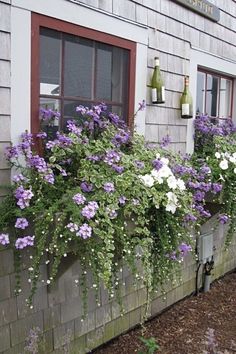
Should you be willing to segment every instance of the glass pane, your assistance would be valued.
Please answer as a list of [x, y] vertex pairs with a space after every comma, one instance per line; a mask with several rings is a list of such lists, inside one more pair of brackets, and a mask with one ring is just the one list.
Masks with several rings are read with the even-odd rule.
[[219, 116], [225, 118], [226, 118], [230, 117], [231, 113], [231, 108], [232, 90], [232, 81], [224, 78], [221, 78], [220, 89], [220, 99]]
[[206, 74], [202, 72], [198, 72], [197, 75], [197, 93], [196, 110], [196, 114], [200, 114], [205, 112], [205, 80]]
[[128, 93], [128, 89], [129, 83], [128, 74], [129, 56], [129, 52], [126, 50], [115, 47], [113, 47], [113, 58], [112, 79], [112, 101], [115, 102], [127, 103]]
[[97, 99], [106, 100], [111, 100], [112, 77], [112, 47], [108, 45], [102, 44], [97, 44], [96, 53], [96, 97]]
[[218, 102], [219, 82], [219, 78], [209, 74], [207, 74], [207, 88], [206, 107], [206, 113], [209, 115], [214, 117], [218, 116]]
[[60, 95], [60, 70], [61, 54], [60, 56], [61, 50], [61, 41], [59, 32], [43, 28], [40, 31], [40, 93], [48, 95]]
[[64, 96], [77, 96], [87, 98], [92, 98], [93, 66], [93, 53], [94, 55], [93, 41], [85, 39], [70, 35], [65, 35], [65, 46], [64, 69]]

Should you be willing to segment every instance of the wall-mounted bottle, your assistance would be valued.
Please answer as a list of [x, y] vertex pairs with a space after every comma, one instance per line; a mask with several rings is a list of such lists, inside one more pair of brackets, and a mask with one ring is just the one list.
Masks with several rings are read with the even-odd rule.
[[160, 58], [156, 57], [154, 59], [154, 66], [155, 66], [153, 74], [151, 83], [152, 93], [152, 103], [155, 104], [161, 104], [165, 103], [165, 89], [164, 82], [161, 76], [159, 59]]
[[193, 112], [192, 97], [189, 90], [189, 77], [187, 76], [185, 76], [184, 81], [184, 90], [181, 97], [180, 102], [181, 114], [181, 118], [186, 119], [192, 118], [193, 116]]

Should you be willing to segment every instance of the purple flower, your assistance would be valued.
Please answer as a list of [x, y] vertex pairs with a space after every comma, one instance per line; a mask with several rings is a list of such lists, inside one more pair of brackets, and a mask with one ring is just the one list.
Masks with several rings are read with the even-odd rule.
[[60, 117], [60, 113], [56, 111], [51, 110], [53, 109], [47, 109], [49, 110], [41, 108], [40, 110], [41, 118], [44, 121], [49, 122], [53, 119], [57, 119], [57, 121]]
[[54, 184], [55, 178], [54, 180], [54, 175], [51, 173], [44, 175], [43, 178], [44, 180], [51, 184]]
[[124, 167], [123, 166], [113, 165], [112, 164], [112, 169], [118, 173], [119, 174], [123, 173], [124, 171]]
[[12, 147], [7, 147], [5, 150], [5, 154], [7, 159], [10, 160], [14, 158], [18, 158], [20, 156], [21, 152], [21, 150], [19, 146], [10, 146]]
[[2, 245], [6, 245], [10, 243], [9, 239], [9, 235], [7, 234], [2, 234], [4, 233], [0, 234], [0, 244]]
[[192, 251], [192, 247], [191, 246], [186, 244], [187, 243], [181, 243], [178, 248], [179, 251], [184, 258], [190, 251]]
[[54, 146], [58, 145], [59, 141], [57, 140], [53, 140], [55, 141], [48, 141], [46, 144], [46, 149], [51, 150]]
[[119, 199], [119, 203], [120, 205], [124, 205], [126, 203], [127, 199], [125, 196], [121, 196]]
[[110, 209], [109, 206], [106, 210], [110, 219], [115, 219], [116, 218], [118, 214], [117, 213], [114, 209]]
[[41, 132], [37, 134], [36, 135], [37, 138], [45, 139], [47, 136], [46, 132]]
[[91, 192], [93, 189], [93, 185], [86, 182], [82, 182], [80, 186], [82, 191], [85, 192]]
[[199, 202], [203, 201], [203, 200], [205, 196], [205, 192], [201, 192], [199, 189], [194, 195], [194, 200]]
[[114, 150], [109, 150], [111, 151], [107, 151], [105, 156], [104, 158], [104, 162], [111, 166], [114, 164], [118, 163], [120, 161], [120, 157], [121, 158], [119, 153]]
[[67, 226], [66, 226], [71, 232], [75, 232], [78, 231], [78, 225], [75, 223], [74, 223], [70, 222], [72, 223], [67, 224]]
[[145, 166], [144, 162], [137, 160], [135, 161], [134, 162], [135, 166], [139, 169], [143, 169]]
[[160, 143], [160, 147], [162, 148], [166, 147], [171, 143], [171, 139], [170, 139], [169, 135], [167, 135], [163, 137]]
[[128, 143], [128, 142], [130, 138], [130, 134], [124, 130], [120, 129], [122, 130], [118, 131], [120, 132], [116, 134], [112, 140], [113, 144], [117, 146], [121, 146], [119, 145], [124, 144]]
[[19, 175], [15, 175], [13, 178], [13, 182], [17, 183], [28, 180], [21, 174], [17, 174]]
[[200, 173], [207, 174], [211, 173], [211, 169], [206, 165], [202, 166], [200, 169]]
[[58, 131], [57, 133], [57, 138], [59, 142], [60, 147], [67, 147], [72, 145], [73, 143], [72, 139], [69, 137], [63, 134], [60, 134]]
[[146, 108], [146, 104], [145, 100], [142, 100], [141, 104], [140, 102], [139, 105], [138, 111], [142, 111]]
[[112, 182], [109, 182], [105, 183], [103, 187], [104, 189], [107, 193], [111, 193], [115, 191], [115, 188], [113, 183]]
[[219, 222], [222, 224], [226, 224], [228, 222], [229, 218], [226, 214], [220, 214], [218, 218]]
[[15, 243], [15, 247], [18, 249], [23, 249], [28, 246], [33, 246], [34, 244], [34, 236], [26, 236], [22, 238], [18, 238]]
[[217, 183], [213, 183], [212, 186], [212, 190], [214, 194], [216, 194], [220, 192], [221, 192], [222, 188], [223, 188], [222, 184]]
[[36, 168], [39, 173], [45, 173], [47, 170], [48, 169], [46, 161], [45, 162], [44, 158], [40, 157], [39, 155], [35, 155], [35, 156], [30, 157], [28, 160], [29, 165]]
[[91, 155], [87, 157], [88, 160], [94, 162], [100, 161], [101, 160], [100, 156], [96, 155]]
[[187, 222], [195, 222], [197, 219], [197, 217], [192, 214], [188, 214], [184, 216], [186, 217], [183, 219]]
[[16, 228], [23, 229], [27, 228], [29, 224], [26, 218], [17, 218], [15, 225]]
[[15, 195], [16, 199], [18, 199], [17, 205], [22, 209], [23, 209], [29, 206], [30, 199], [34, 196], [34, 195], [31, 190], [32, 189], [25, 190], [23, 186], [19, 186], [15, 191]]
[[82, 194], [78, 193], [76, 195], [75, 194], [73, 198], [72, 198], [75, 203], [79, 205], [83, 205], [85, 203], [86, 199]]
[[156, 159], [152, 161], [153, 167], [158, 171], [163, 167], [163, 163], [160, 159]]
[[81, 113], [79, 114], [85, 115], [87, 113], [88, 109], [88, 108], [81, 105], [80, 104], [77, 108], [76, 106], [76, 112]]
[[93, 201], [92, 201], [90, 202], [89, 202], [87, 206], [86, 206], [82, 209], [81, 213], [85, 218], [90, 219], [94, 217], [98, 208], [98, 206], [97, 202]]
[[78, 136], [80, 136], [82, 131], [82, 128], [81, 127], [77, 127], [76, 123], [74, 121], [68, 120], [67, 123], [67, 129], [71, 132]]
[[84, 239], [90, 238], [92, 235], [92, 229], [88, 224], [84, 223], [79, 229], [79, 231], [75, 234], [78, 236], [82, 237]]
[[202, 192], [206, 192], [210, 191], [212, 186], [211, 187], [211, 183], [209, 183], [201, 182], [199, 185], [200, 190], [204, 191]]

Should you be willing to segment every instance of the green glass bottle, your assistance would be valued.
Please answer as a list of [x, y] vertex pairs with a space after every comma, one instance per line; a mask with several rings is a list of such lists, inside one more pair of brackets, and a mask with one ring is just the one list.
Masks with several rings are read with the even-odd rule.
[[160, 58], [156, 57], [154, 59], [154, 64], [155, 66], [153, 74], [151, 83], [152, 93], [152, 103], [155, 104], [161, 104], [165, 103], [165, 89], [164, 82], [161, 76], [160, 68], [159, 59]]
[[181, 118], [185, 119], [189, 119], [193, 117], [192, 97], [189, 90], [189, 77], [187, 76], [185, 76], [184, 83], [184, 90], [181, 97], [180, 101], [181, 117]]

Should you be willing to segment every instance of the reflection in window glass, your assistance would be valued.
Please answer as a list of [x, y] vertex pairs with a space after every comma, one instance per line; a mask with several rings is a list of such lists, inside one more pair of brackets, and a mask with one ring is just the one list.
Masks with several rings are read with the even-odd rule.
[[197, 114], [205, 112], [205, 80], [206, 74], [202, 72], [198, 72], [197, 77], [197, 95], [196, 108], [196, 112]]
[[[101, 99], [102, 100], [111, 100], [112, 82], [112, 47], [108, 45], [102, 44], [98, 44], [96, 51], [96, 59], [97, 57], [96, 64], [97, 68], [96, 69], [96, 97]], [[120, 69], [121, 68], [116, 68], [119, 73]]]
[[[50, 140], [56, 138], [56, 132], [58, 131], [60, 123], [60, 118], [54, 118], [47, 121], [42, 121], [41, 119], [41, 127], [43, 131], [47, 133], [48, 140]], [[43, 108], [47, 110], [51, 109], [51, 110], [59, 112], [61, 111], [60, 102], [59, 100], [51, 98], [40, 98], [40, 108]]]
[[77, 96], [87, 98], [92, 98], [92, 91], [93, 59], [93, 54], [94, 50], [93, 45], [93, 41], [80, 38], [79, 37], [66, 35], [65, 44], [65, 57], [64, 80], [64, 96]]
[[224, 78], [221, 78], [220, 89], [220, 104], [219, 113], [220, 117], [226, 118], [230, 116], [231, 106], [232, 85], [232, 81]]
[[207, 77], [207, 86], [206, 105], [206, 113], [211, 116], [216, 117], [218, 114], [218, 102], [219, 82], [219, 78], [208, 74]]
[[60, 61], [61, 45], [60, 34], [59, 32], [47, 29], [41, 29], [40, 34], [40, 93], [47, 95], [58, 95], [60, 92]]

